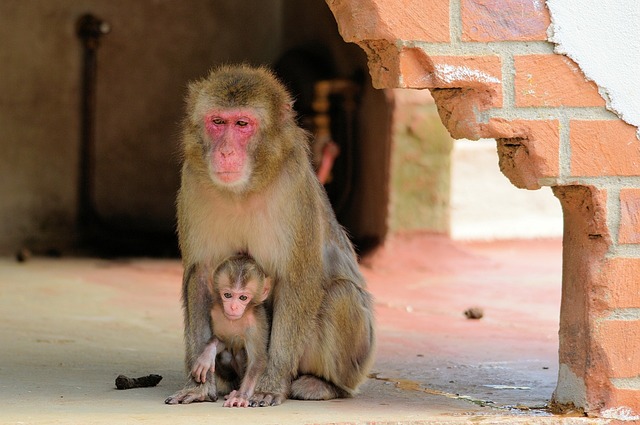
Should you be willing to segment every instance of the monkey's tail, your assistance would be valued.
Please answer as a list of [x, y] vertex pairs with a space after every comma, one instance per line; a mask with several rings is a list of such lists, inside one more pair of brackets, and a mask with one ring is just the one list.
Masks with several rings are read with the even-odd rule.
[[352, 397], [351, 393], [338, 387], [332, 383], [312, 375], [301, 375], [292, 382], [289, 396], [291, 399], [306, 400], [326, 400], [338, 398], [343, 398]]

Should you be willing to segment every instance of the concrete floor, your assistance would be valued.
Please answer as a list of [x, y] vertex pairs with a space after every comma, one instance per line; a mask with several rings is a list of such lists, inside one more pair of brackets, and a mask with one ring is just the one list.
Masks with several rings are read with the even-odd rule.
[[[570, 424], [605, 423], [609, 421], [576, 416], [552, 416], [544, 407], [554, 390], [557, 373], [557, 336], [561, 273], [561, 240], [541, 240], [463, 243], [432, 235], [407, 235], [391, 238], [383, 249], [363, 261], [362, 269], [375, 296], [379, 347], [372, 375], [357, 398], [324, 402], [288, 401], [279, 407], [258, 409], [227, 409], [216, 403], [170, 406], [163, 404], [164, 398], [181, 387], [183, 380], [182, 322], [180, 304], [181, 264], [176, 260], [135, 259], [120, 261], [71, 258], [55, 259], [35, 258], [20, 264], [9, 258], [0, 259], [0, 424], [183, 424], [220, 423], [249, 424], [399, 423], [406, 424]], [[158, 387], [129, 390], [115, 390], [116, 375], [140, 376], [154, 373], [164, 376]], [[467, 320], [462, 313], [470, 306], [482, 307], [485, 316], [479, 320]]]

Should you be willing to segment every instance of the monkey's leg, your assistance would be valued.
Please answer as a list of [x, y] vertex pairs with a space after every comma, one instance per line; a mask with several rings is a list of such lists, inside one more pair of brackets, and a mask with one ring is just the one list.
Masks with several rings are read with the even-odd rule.
[[350, 281], [338, 280], [327, 291], [317, 320], [318, 328], [306, 347], [299, 365], [299, 377], [292, 382], [289, 396], [294, 399], [315, 400], [324, 400], [336, 398], [349, 397], [356, 393], [358, 387], [366, 377], [373, 362], [373, 353], [375, 342], [373, 324], [372, 301], [370, 296]]
[[[295, 294], [296, 288], [288, 287], [278, 290], [283, 294], [294, 292], [293, 296], [283, 295], [274, 299], [272, 322], [269, 343], [267, 365], [257, 382], [254, 393], [250, 399], [250, 407], [279, 406], [288, 396], [292, 379], [296, 374], [301, 356], [306, 340], [316, 333], [315, 319], [322, 303], [323, 293], [320, 281], [312, 276], [307, 275], [303, 277], [295, 276], [291, 281], [308, 282], [307, 293]], [[281, 287], [290, 283], [283, 281], [278, 282]]]
[[238, 389], [240, 384], [241, 376], [238, 375], [236, 368], [234, 356], [227, 350], [223, 350], [216, 356], [216, 372], [215, 376], [217, 389], [219, 396], [225, 396], [229, 394], [234, 390]]
[[191, 374], [194, 364], [212, 337], [210, 313], [211, 302], [207, 280], [210, 276], [207, 267], [195, 265], [185, 266], [183, 281], [183, 291], [185, 338], [185, 345], [186, 351], [185, 360], [188, 379], [183, 389], [170, 396], [165, 400], [165, 404], [188, 404], [192, 402], [217, 401], [216, 385], [214, 375], [211, 371], [207, 372], [206, 382], [201, 384], [196, 381]]

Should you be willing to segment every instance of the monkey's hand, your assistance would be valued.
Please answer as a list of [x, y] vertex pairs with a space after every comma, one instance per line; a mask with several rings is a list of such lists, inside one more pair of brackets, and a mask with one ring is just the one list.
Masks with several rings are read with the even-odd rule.
[[217, 401], [217, 389], [216, 391], [215, 379], [214, 382], [209, 382], [194, 385], [193, 381], [187, 383], [183, 389], [168, 397], [165, 401], [166, 404], [189, 404], [193, 402], [204, 402], [208, 401], [213, 402]]
[[236, 390], [233, 390], [230, 394], [225, 397], [226, 401], [224, 403], [223, 407], [249, 407], [249, 399], [247, 395]]
[[206, 356], [204, 352], [194, 363], [193, 368], [192, 366], [191, 374], [194, 380], [199, 383], [206, 383], [206, 380], [208, 372], [211, 372], [211, 376], [213, 376], [215, 369], [215, 357]]

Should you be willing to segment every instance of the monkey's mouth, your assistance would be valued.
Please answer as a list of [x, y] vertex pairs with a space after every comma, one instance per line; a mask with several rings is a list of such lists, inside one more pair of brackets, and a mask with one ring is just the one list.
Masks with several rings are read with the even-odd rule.
[[226, 314], [224, 314], [227, 319], [233, 321], [240, 319], [242, 316], [243, 315], [238, 315], [234, 316], [224, 313]]
[[235, 183], [241, 180], [242, 180], [243, 174], [242, 172], [238, 171], [229, 171], [227, 172], [216, 172], [215, 174], [216, 176], [221, 182], [231, 184], [231, 183]]
[[218, 171], [216, 174], [220, 180], [226, 183], [232, 183], [241, 179], [242, 177], [242, 172], [238, 171]]

